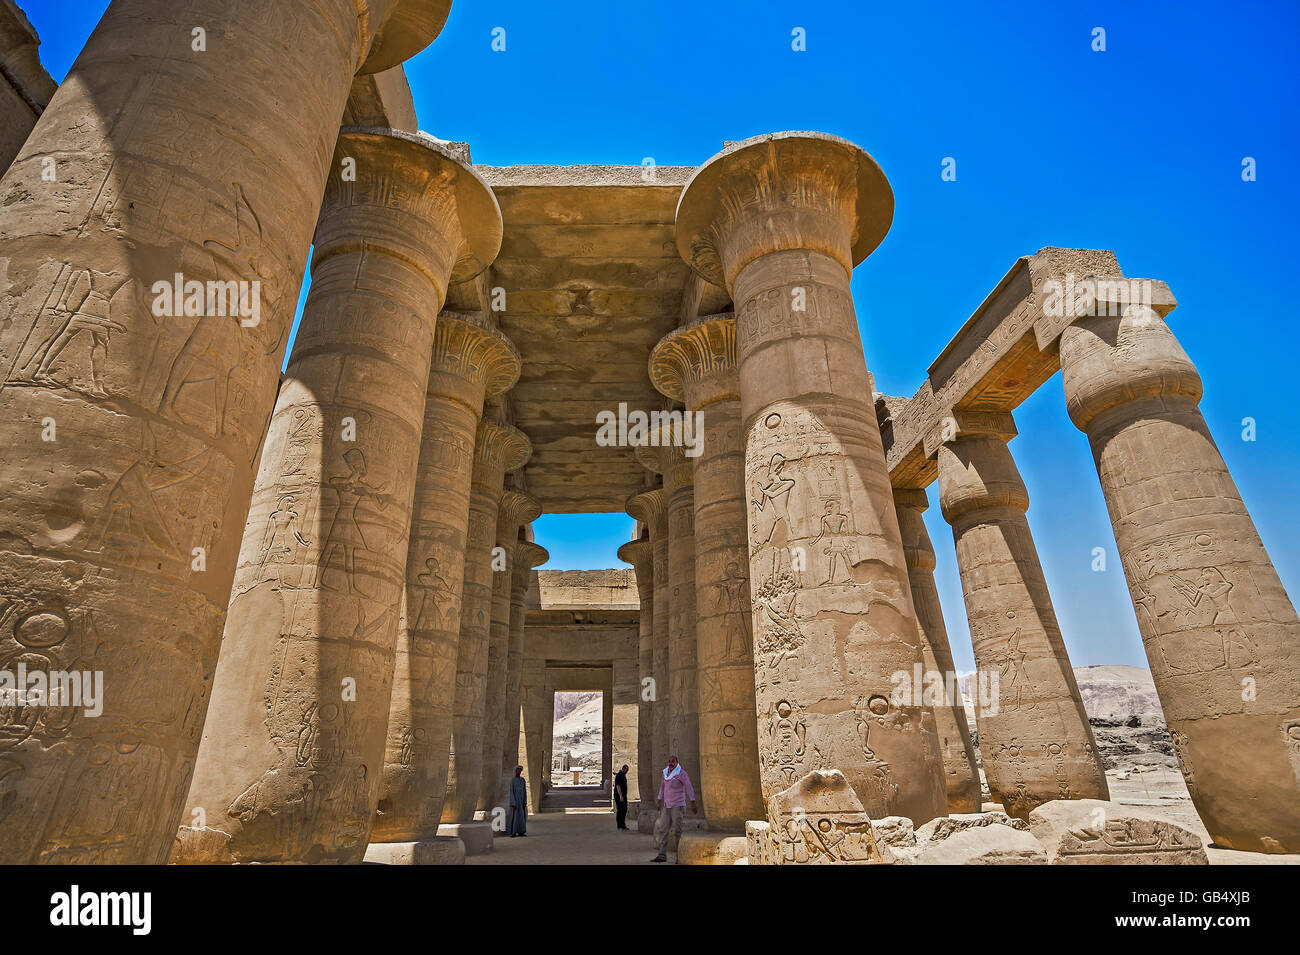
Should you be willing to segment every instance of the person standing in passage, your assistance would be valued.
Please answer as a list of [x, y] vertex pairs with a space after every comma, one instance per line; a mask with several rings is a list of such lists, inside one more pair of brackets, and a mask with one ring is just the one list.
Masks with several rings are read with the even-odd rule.
[[613, 795], [616, 811], [616, 822], [618, 830], [628, 830], [626, 819], [628, 808], [627, 785], [627, 774], [629, 767], [625, 763], [615, 777], [613, 785]]
[[682, 830], [682, 819], [688, 799], [692, 815], [697, 812], [696, 797], [689, 777], [675, 755], [669, 755], [667, 766], [662, 771], [663, 778], [656, 801], [659, 814], [654, 831], [657, 853], [651, 862], [666, 862], [670, 828], [674, 830], [679, 840]]
[[510, 783], [507, 832], [510, 837], [526, 836], [527, 798], [527, 791], [526, 782], [522, 776], [523, 766], [518, 764], [515, 768], [515, 774]]

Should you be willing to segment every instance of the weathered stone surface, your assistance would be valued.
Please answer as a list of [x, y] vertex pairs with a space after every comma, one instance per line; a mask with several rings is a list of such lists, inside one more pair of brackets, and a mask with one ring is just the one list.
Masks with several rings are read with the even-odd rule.
[[[885, 861], [875, 839], [871, 821], [856, 793], [839, 770], [823, 771], [814, 770], [783, 791], [768, 798], [769, 848], [750, 851], [751, 860], [766, 853], [774, 864], [873, 864]], [[747, 838], [760, 838], [761, 832], [750, 822], [746, 828]]]
[[944, 517], [952, 526], [979, 680], [991, 691], [975, 706], [983, 766], [990, 790], [1012, 816], [1024, 819], [1035, 806], [1053, 799], [1108, 797], [1105, 778], [1027, 521], [1028, 494], [1006, 445], [1006, 434], [1014, 428], [1007, 415], [1000, 433], [987, 433], [988, 422], [959, 423], [938, 450], [940, 499]]
[[743, 835], [732, 835], [710, 832], [683, 832], [676, 849], [676, 862], [680, 865], [731, 865], [747, 858], [748, 848], [747, 837]]
[[0, 7], [0, 121], [0, 173], [7, 169], [55, 92], [56, 84], [42, 66], [38, 55], [39, 37], [19, 7], [10, 0], [5, 0]]
[[1037, 807], [1028, 817], [1028, 829], [1044, 847], [1052, 864], [1075, 864], [1208, 865], [1208, 860], [1200, 838], [1190, 831], [1164, 818], [1141, 809], [1101, 800], [1055, 800]]
[[1192, 800], [1217, 846], [1267, 852], [1300, 853], [1300, 622], [1197, 405], [1202, 392], [1200, 377], [1155, 306], [1135, 303], [1112, 309], [1110, 315], [1082, 316], [1062, 332], [1060, 350], [1067, 404], [1073, 422], [1088, 435], [1155, 684]]
[[[500, 772], [500, 789], [495, 805], [506, 806], [509, 782], [517, 765], [522, 765], [520, 743], [521, 736], [526, 627], [525, 601], [530, 582], [534, 575], [533, 569], [549, 560], [549, 551], [529, 540], [521, 540], [516, 547], [511, 598], [510, 637], [507, 665], [505, 719], [503, 749]], [[531, 534], [531, 529], [523, 529], [520, 534]]]
[[639, 829], [644, 816], [653, 827], [654, 804], [653, 800], [658, 787], [656, 777], [658, 770], [654, 764], [652, 710], [653, 702], [644, 690], [646, 680], [653, 677], [653, 547], [647, 533], [643, 538], [626, 543], [619, 548], [618, 557], [634, 567], [639, 597], [638, 672], [637, 698], [639, 702], [637, 752], [637, 787], [641, 802], [637, 816]]
[[739, 382], [736, 363], [734, 314], [700, 317], [662, 340], [651, 355], [650, 370], [656, 388], [702, 420], [698, 455], [693, 459], [695, 627], [699, 724], [700, 791], [708, 793], [707, 817], [711, 828], [739, 833], [745, 822], [763, 812], [754, 693], [754, 666], [749, 579], [743, 439], [740, 424]]
[[366, 850], [364, 862], [368, 864], [395, 865], [463, 865], [467, 854], [464, 843], [458, 836], [441, 836], [419, 842], [393, 843], [372, 843]]
[[458, 839], [463, 845], [465, 855], [477, 855], [492, 851], [494, 835], [490, 822], [464, 822], [462, 823], [443, 823], [439, 829], [439, 836]]
[[[357, 175], [331, 177], [316, 232], [313, 280], [298, 339], [267, 436], [240, 557], [214, 697], [188, 802], [202, 824], [184, 829], [212, 827], [229, 834], [228, 851], [239, 861], [360, 862], [378, 800], [397, 637], [394, 610], [402, 598], [422, 418], [436, 314], [457, 269], [471, 275], [492, 257], [500, 226], [490, 192], [471, 170], [426, 139], [383, 130], [344, 128], [335, 151], [336, 168], [354, 158]], [[363, 247], [354, 240], [360, 233], [374, 236]]]
[[651, 707], [653, 776], [649, 781], [652, 787], [651, 797], [659, 791], [658, 775], [667, 762], [669, 751], [669, 630], [670, 596], [666, 490], [662, 488], [643, 492], [628, 499], [626, 507], [629, 514], [644, 524], [649, 531], [652, 550], [653, 579], [652, 642], [652, 669], [648, 677], [653, 681], [647, 689], [652, 695]]
[[945, 812], [943, 770], [932, 708], [891, 703], [891, 676], [923, 662], [888, 475], [849, 287], [850, 271], [880, 243], [892, 219], [893, 195], [879, 166], [857, 146], [824, 134], [778, 133], [732, 145], [699, 168], [684, 189], [678, 208], [676, 240], [682, 256], [708, 281], [725, 284], [735, 301], [742, 425], [745, 436], [750, 566], [763, 793], [769, 798], [814, 769], [842, 770], [869, 812], [925, 820]]
[[[363, 16], [352, 0], [283, 4], [181, 0], [151, 6], [147, 18], [131, 3], [111, 3], [0, 183], [0, 258], [6, 278], [0, 337], [0, 420], [6, 421], [0, 596], [22, 622], [44, 613], [61, 640], [41, 646], [55, 667], [75, 659], [79, 668], [103, 672], [108, 710], [92, 724], [41, 725], [7, 753], [6, 784], [14, 806], [0, 826], [4, 862], [160, 863], [170, 852], [194, 766], [259, 454], [277, 391], [281, 359], [325, 185], [334, 168], [332, 148], [356, 67], [369, 57], [379, 35], [404, 38], [393, 0], [375, 0]], [[243, 283], [246, 317], [203, 305], [201, 315], [159, 316], [157, 283], [172, 283]], [[225, 45], [219, 70], [207, 56], [176, 55], [178, 37], [188, 37], [196, 24], [213, 24], [238, 41]], [[433, 28], [394, 47], [391, 65], [433, 40]], [[38, 190], [45, 158], [57, 157], [57, 183]], [[58, 442], [41, 441], [45, 419], [57, 422]], [[402, 9], [436, 5], [404, 0]], [[199, 547], [205, 570], [193, 570]], [[206, 807], [224, 814], [230, 803]]]
[[990, 824], [954, 830], [944, 837], [921, 843], [918, 837], [918, 851], [909, 859], [896, 860], [919, 865], [1029, 865], [1047, 864], [1047, 859], [1042, 846], [1028, 831], [1001, 824]]

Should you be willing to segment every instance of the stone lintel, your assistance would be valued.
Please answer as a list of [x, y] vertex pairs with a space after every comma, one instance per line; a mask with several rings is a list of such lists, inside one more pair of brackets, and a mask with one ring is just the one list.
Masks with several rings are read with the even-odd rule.
[[932, 459], [937, 454], [940, 445], [971, 435], [992, 435], [1008, 442], [1018, 434], [1012, 414], [1008, 412], [954, 410], [939, 418], [923, 436], [922, 443], [926, 457]]

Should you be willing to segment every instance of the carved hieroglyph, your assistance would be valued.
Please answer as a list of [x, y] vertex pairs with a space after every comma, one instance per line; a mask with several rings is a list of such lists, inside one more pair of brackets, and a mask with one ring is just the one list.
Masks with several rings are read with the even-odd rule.
[[521, 538], [516, 547], [512, 578], [509, 645], [507, 668], [504, 735], [500, 774], [501, 784], [495, 805], [505, 805], [509, 781], [514, 774], [515, 765], [522, 765], [520, 747], [522, 692], [526, 634], [525, 599], [535, 567], [549, 561], [549, 551], [532, 541]]
[[457, 651], [452, 737], [442, 821], [466, 823], [473, 821], [481, 790], [488, 659], [493, 593], [492, 555], [505, 473], [522, 467], [532, 451], [525, 434], [503, 421], [484, 418], [476, 435], [460, 615], [460, 636]]
[[638, 624], [638, 711], [637, 766], [639, 791], [642, 795], [641, 810], [638, 822], [653, 821], [653, 797], [659, 788], [656, 778], [659, 771], [654, 762], [653, 733], [653, 700], [648, 697], [646, 680], [653, 677], [653, 610], [654, 592], [653, 569], [653, 546], [647, 534], [644, 538], [624, 543], [618, 550], [618, 557], [633, 566], [636, 576], [639, 601]]
[[854, 790], [838, 770], [810, 772], [785, 790], [772, 794], [768, 799], [768, 823], [746, 823], [749, 864], [772, 865], [862, 865], [883, 863], [884, 859], [875, 839], [870, 816], [865, 812]]
[[698, 688], [694, 488], [691, 459], [686, 456], [681, 445], [671, 443], [669, 429], [665, 427], [658, 446], [641, 446], [636, 452], [643, 465], [663, 475], [666, 506], [668, 618], [667, 651], [668, 698], [666, 707], [667, 755], [675, 755], [693, 781], [700, 814], [707, 815], [706, 796], [700, 769], [699, 703]]
[[1208, 865], [1208, 860], [1200, 838], [1191, 831], [1162, 816], [1142, 809], [1099, 800], [1053, 801], [1036, 808], [1028, 817], [1029, 830], [1044, 846], [1051, 864], [1096, 865]]
[[[668, 725], [669, 695], [669, 574], [667, 512], [667, 496], [663, 487], [635, 495], [627, 500], [626, 510], [631, 516], [643, 522], [649, 532], [652, 554], [653, 591], [651, 668], [648, 674], [642, 673], [643, 694], [649, 693], [652, 725], [652, 762], [656, 774], [666, 766], [669, 749]], [[650, 795], [657, 794], [659, 782], [652, 777]]]
[[948, 695], [949, 688], [956, 688], [956, 673], [934, 576], [936, 556], [922, 516], [929, 503], [924, 489], [894, 489], [894, 501], [907, 562], [911, 593], [923, 642], [924, 674], [919, 689], [914, 678], [908, 682], [914, 692], [924, 692], [931, 686], [944, 697], [932, 701], [944, 764], [948, 812], [953, 813], [979, 812], [981, 804], [981, 788], [966, 715], [959, 691]]
[[682, 256], [707, 279], [728, 289], [735, 303], [746, 480], [757, 701], [763, 792], [770, 797], [814, 770], [841, 769], [869, 813], [927, 820], [945, 812], [942, 762], [931, 708], [891, 703], [892, 676], [923, 661], [879, 430], [849, 287], [850, 270], [881, 242], [892, 219], [893, 196], [879, 166], [857, 146], [822, 134], [780, 133], [733, 145], [698, 169], [681, 194], [677, 216], [677, 244]]
[[[271, 5], [255, 0], [184, 0], [151, 6], [146, 17], [133, 4], [111, 4], [0, 184], [0, 418], [5, 421], [3, 525], [0, 529], [0, 651], [10, 663], [27, 652], [104, 674], [104, 713], [90, 722], [47, 712], [21, 740], [6, 739], [0, 754], [6, 809], [0, 821], [0, 861], [161, 863], [169, 854], [193, 769], [260, 446], [276, 395], [281, 359], [351, 80], [398, 3], [374, 2], [363, 18], [353, 0]], [[436, 37], [442, 19], [426, 17], [419, 37], [391, 27], [394, 57], [411, 54]], [[176, 276], [205, 290], [177, 315], [165, 309]], [[219, 54], [191, 51], [191, 32], [199, 25], [232, 41]], [[443, 8], [449, 4], [403, 0], [401, 7]], [[206, 282], [224, 285], [208, 307]], [[53, 156], [55, 180], [42, 174]], [[240, 290], [248, 320], [241, 325]]]
[[402, 597], [415, 471], [434, 324], [449, 278], [469, 278], [495, 255], [501, 228], [490, 191], [471, 170], [431, 141], [391, 131], [344, 128], [335, 151], [336, 167], [354, 159], [356, 176], [331, 176], [316, 234], [313, 279], [298, 338], [268, 433], [237, 570], [221, 660], [188, 805], [197, 825], [181, 827], [179, 839], [221, 845], [205, 828], [226, 834], [225, 857], [242, 860], [355, 862], [364, 851], [379, 786], [396, 642], [396, 609]]
[[503, 806], [500, 796], [504, 788], [501, 773], [501, 759], [505, 738], [508, 658], [511, 640], [511, 609], [515, 576], [514, 571], [521, 524], [529, 523], [541, 515], [541, 504], [528, 494], [508, 488], [502, 495], [496, 527], [496, 548], [493, 554], [493, 587], [484, 716], [483, 767], [479, 807], [491, 811], [494, 807]]
[[383, 785], [371, 841], [417, 841], [437, 836], [447, 779], [461, 619], [462, 591], [475, 442], [485, 398], [502, 394], [518, 379], [520, 357], [508, 339], [476, 315], [444, 312], [438, 317], [424, 408], [423, 432], [415, 488], [409, 551], [406, 566], [408, 628], [399, 634], [385, 755]]
[[1062, 332], [1060, 353], [1071, 420], [1088, 435], [1153, 677], [1193, 802], [1217, 846], [1268, 852], [1300, 852], [1300, 623], [1197, 405], [1202, 392], [1200, 377], [1157, 309], [1135, 303], [1112, 315], [1080, 318]]
[[983, 765], [990, 790], [1011, 816], [1024, 819], [1035, 806], [1053, 799], [1109, 798], [1104, 773], [1056, 618], [1027, 520], [1028, 495], [1005, 441], [1016, 432], [1008, 414], [999, 433], [958, 430], [952, 440], [937, 449], [941, 512], [952, 527], [980, 686], [997, 687], [988, 699], [977, 699], [976, 715]]
[[650, 357], [650, 375], [657, 388], [671, 399], [684, 402], [689, 412], [702, 414], [701, 455], [685, 459], [693, 466], [694, 496], [697, 675], [701, 788], [709, 794], [708, 818], [711, 829], [741, 832], [747, 820], [761, 818], [763, 807], [759, 770], [747, 530], [744, 455], [735, 344], [735, 315], [725, 314], [698, 319], [661, 340]]

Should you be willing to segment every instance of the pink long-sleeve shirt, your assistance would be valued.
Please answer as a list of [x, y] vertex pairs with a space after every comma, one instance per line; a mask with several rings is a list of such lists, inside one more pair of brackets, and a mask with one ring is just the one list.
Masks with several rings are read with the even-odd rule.
[[666, 807], [686, 807], [687, 801], [694, 802], [696, 798], [690, 779], [686, 771], [682, 770], [670, 778], [662, 780], [657, 799], [662, 800]]

